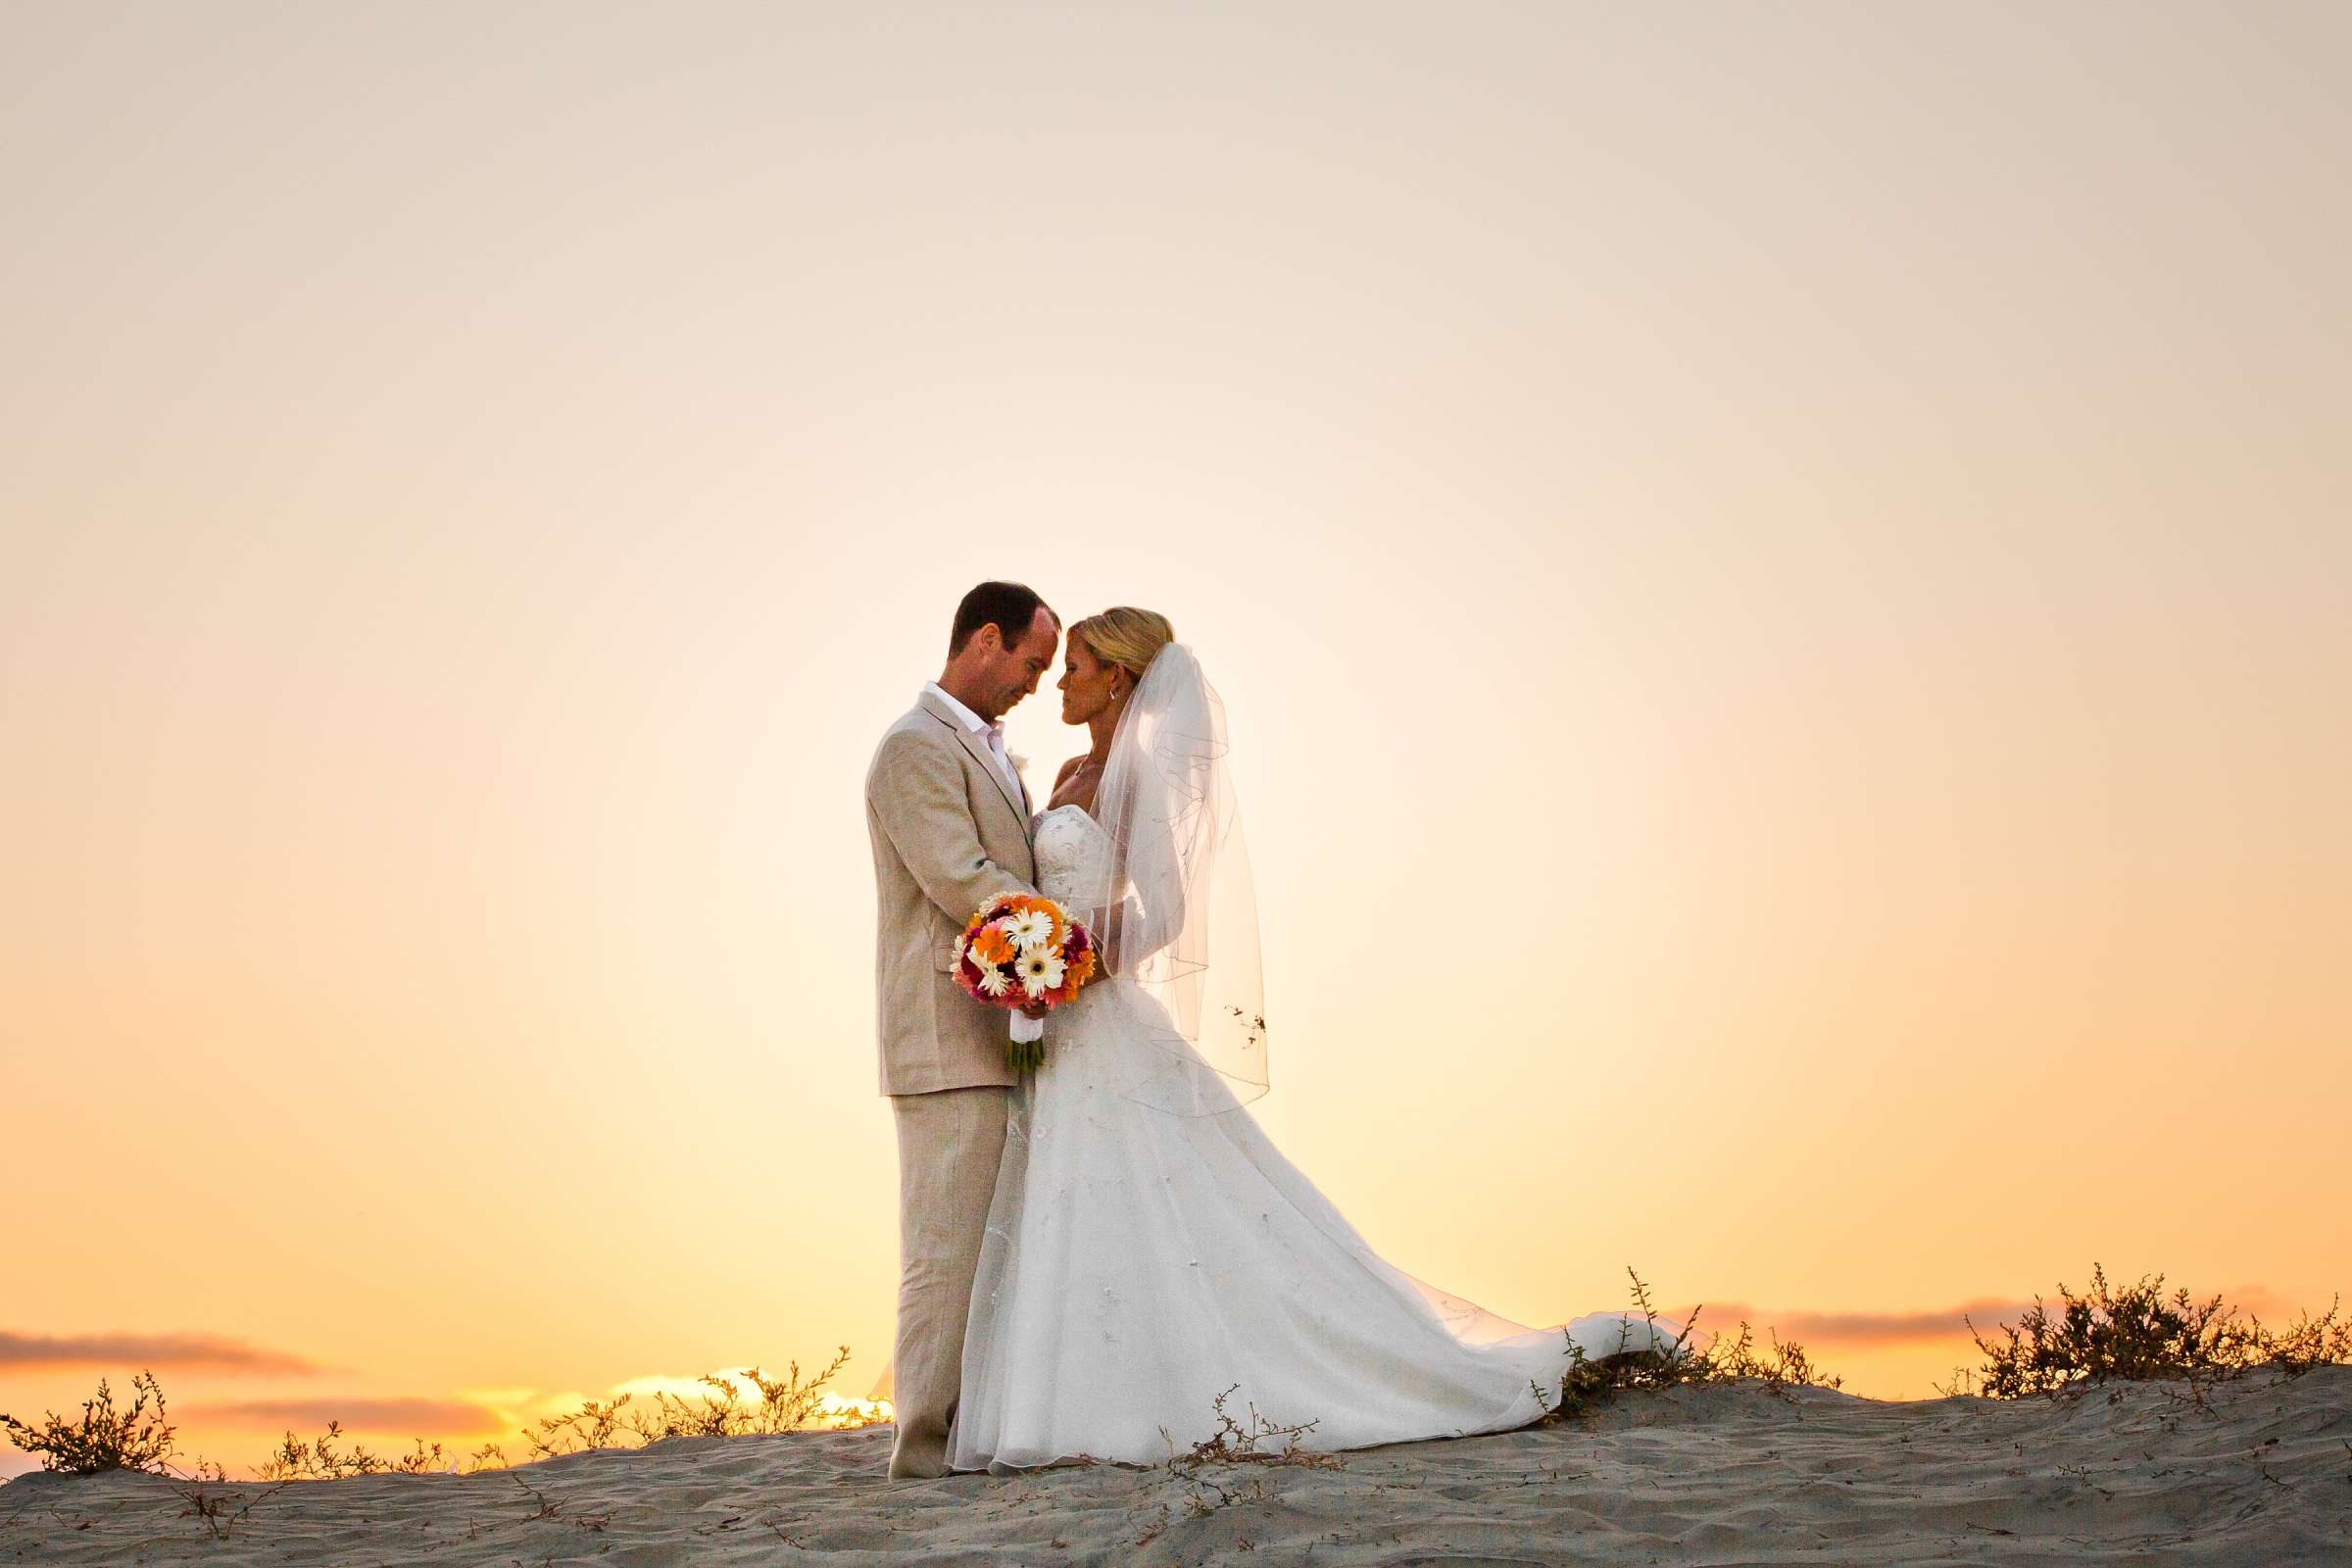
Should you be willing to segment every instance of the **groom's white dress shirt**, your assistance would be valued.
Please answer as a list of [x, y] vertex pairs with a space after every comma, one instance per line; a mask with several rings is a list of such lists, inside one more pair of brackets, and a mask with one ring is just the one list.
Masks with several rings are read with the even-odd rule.
[[967, 707], [935, 682], [928, 682], [924, 690], [937, 696], [971, 732], [982, 736], [1001, 774], [1011, 785], [1015, 800], [1026, 800], [1026, 795], [1017, 773], [1013, 767], [1004, 742], [1001, 722], [996, 724], [986, 722]]

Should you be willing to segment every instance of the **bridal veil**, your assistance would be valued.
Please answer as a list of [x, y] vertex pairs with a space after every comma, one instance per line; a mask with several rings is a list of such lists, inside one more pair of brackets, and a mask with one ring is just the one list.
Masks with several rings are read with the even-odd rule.
[[1115, 730], [1092, 814], [1108, 835], [1111, 852], [1101, 858], [1072, 914], [1095, 923], [1108, 974], [1125, 976], [1158, 1006], [1136, 1009], [1154, 1046], [1120, 1088], [1125, 1097], [1176, 1115], [1213, 1114], [1263, 1096], [1270, 1084], [1257, 914], [1250, 862], [1231, 780], [1223, 706], [1189, 648], [1172, 641], [1162, 646], [1139, 680]]

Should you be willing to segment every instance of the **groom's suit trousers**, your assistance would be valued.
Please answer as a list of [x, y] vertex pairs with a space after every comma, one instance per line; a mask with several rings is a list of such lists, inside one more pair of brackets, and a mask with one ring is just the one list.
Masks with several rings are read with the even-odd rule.
[[897, 1430], [888, 1473], [893, 1477], [945, 1475], [948, 1441], [960, 1388], [961, 1356], [978, 1256], [1006, 1135], [1009, 1092], [1001, 1086], [981, 1086], [892, 1097], [899, 1151], [902, 1271], [892, 1376]]

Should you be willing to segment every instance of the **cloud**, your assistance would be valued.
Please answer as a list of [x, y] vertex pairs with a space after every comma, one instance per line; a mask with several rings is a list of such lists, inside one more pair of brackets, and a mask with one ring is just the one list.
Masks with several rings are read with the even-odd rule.
[[1745, 1318], [1760, 1331], [1769, 1326], [1785, 1340], [1846, 1346], [1893, 1346], [1968, 1338], [1970, 1321], [1981, 1331], [1989, 1332], [1993, 1323], [2012, 1322], [2030, 1306], [2031, 1302], [1986, 1297], [1949, 1307], [1904, 1312], [1835, 1312], [1808, 1310], [1769, 1311], [1742, 1303], [1725, 1303], [1710, 1308], [1701, 1318], [1702, 1327], [1711, 1321], [1718, 1329]]
[[173, 1411], [188, 1422], [226, 1427], [242, 1426], [322, 1428], [330, 1421], [340, 1421], [346, 1431], [362, 1433], [398, 1433], [403, 1435], [472, 1434], [499, 1428], [500, 1417], [477, 1403], [450, 1398], [321, 1396], [291, 1399], [267, 1399], [210, 1403]]
[[[2225, 1294], [2225, 1303], [2260, 1317], [2270, 1326], [2282, 1327], [2306, 1309], [2302, 1303], [2289, 1301], [2262, 1286], [2247, 1286], [2237, 1291]], [[2209, 1298], [2212, 1292], [2201, 1297], [2192, 1292], [2192, 1299], [2200, 1303]]]
[[0, 1368], [57, 1365], [96, 1365], [225, 1370], [250, 1373], [309, 1375], [320, 1369], [301, 1355], [255, 1347], [218, 1335], [111, 1333], [74, 1336], [46, 1336], [0, 1331]]
[[[1761, 1342], [1769, 1329], [1783, 1340], [1806, 1345], [1893, 1346], [1968, 1339], [1972, 1321], [1978, 1331], [1990, 1333], [1995, 1323], [2014, 1323], [2032, 1302], [1985, 1297], [1945, 1308], [1896, 1312], [1838, 1312], [1796, 1309], [1774, 1309], [1738, 1301], [1705, 1302], [1698, 1321], [1698, 1334], [1734, 1332], [1739, 1321], [1748, 1321]], [[1671, 1320], [1678, 1327], [1689, 1316], [1689, 1305], [1659, 1309], [1660, 1321]]]
[[[1842, 1312], [1766, 1308], [1740, 1301], [1705, 1302], [1698, 1326], [1700, 1334], [1736, 1329], [1737, 1324], [1745, 1319], [1762, 1339], [1767, 1327], [1783, 1338], [1810, 1346], [1887, 1347], [1969, 1339], [1971, 1322], [1977, 1331], [1991, 1335], [1996, 1324], [2014, 1325], [2034, 1303], [2031, 1298], [1979, 1298], [1944, 1308], [1892, 1312]], [[2262, 1286], [2249, 1286], [2222, 1294], [2225, 1306], [2259, 1316], [2276, 1327], [2291, 1320], [2298, 1308]], [[1690, 1305], [1659, 1309], [1660, 1321], [1671, 1320], [1677, 1327], [1689, 1316]], [[2191, 1301], [2202, 1304], [2216, 1293], [2190, 1291]], [[2041, 1298], [2045, 1309], [2054, 1309], [2058, 1293], [2054, 1290]], [[2132, 1282], [2110, 1279], [2111, 1291]], [[2163, 1288], [2168, 1298], [2176, 1287], [2168, 1278]], [[2085, 1288], [2082, 1282], [2068, 1281], [2079, 1294]]]
[[[611, 1394], [649, 1397], [657, 1394], [665, 1393], [676, 1398], [692, 1399], [720, 1396], [702, 1378], [662, 1374], [648, 1374], [613, 1385]], [[751, 1369], [748, 1365], [714, 1371], [706, 1375], [726, 1381], [735, 1388], [740, 1396], [756, 1402], [760, 1396], [746, 1375]]]

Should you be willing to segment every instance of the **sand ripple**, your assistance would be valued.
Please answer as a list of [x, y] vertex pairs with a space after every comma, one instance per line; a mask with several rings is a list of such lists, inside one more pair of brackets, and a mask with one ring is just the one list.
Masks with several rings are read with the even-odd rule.
[[2260, 1373], [2213, 1394], [2210, 1413], [2181, 1403], [2178, 1386], [2131, 1386], [2053, 1402], [1878, 1402], [1819, 1389], [1782, 1398], [1753, 1384], [1632, 1399], [1578, 1425], [1349, 1453], [1342, 1470], [1255, 1469], [1218, 1478], [1228, 1487], [1263, 1489], [1195, 1517], [1193, 1490], [1163, 1471], [1078, 1467], [1019, 1478], [886, 1483], [884, 1432], [673, 1441], [647, 1450], [582, 1454], [477, 1476], [382, 1476], [291, 1484], [263, 1500], [220, 1542], [161, 1478], [27, 1476], [0, 1489], [0, 1563], [613, 1565], [829, 1562], [1069, 1563], [1318, 1562], [1345, 1568], [1402, 1563], [1848, 1564], [2352, 1564], [2352, 1367], [2326, 1367], [2289, 1383]]

